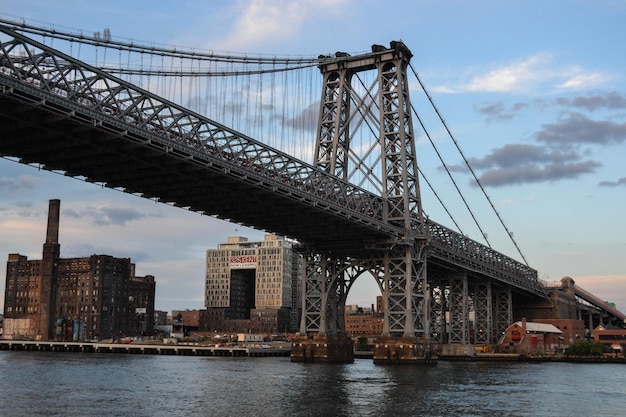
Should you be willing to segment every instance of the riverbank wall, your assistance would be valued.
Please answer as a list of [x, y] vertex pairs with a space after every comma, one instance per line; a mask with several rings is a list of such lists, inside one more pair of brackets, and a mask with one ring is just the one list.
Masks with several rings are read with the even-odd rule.
[[290, 356], [291, 350], [289, 345], [273, 347], [250, 347], [232, 346], [220, 347], [189, 344], [185, 345], [163, 344], [145, 344], [131, 343], [127, 344], [115, 343], [81, 342], [22, 341], [11, 340], [0, 340], [0, 350], [23, 351], [77, 352], [98, 353], [150, 354], [155, 355], [211, 356], [252, 357], [285, 356]]
[[[80, 342], [59, 342], [4, 340], [0, 339], [0, 350], [15, 351], [73, 352], [165, 355], [198, 356], [247, 357], [289, 357], [291, 353], [291, 346], [287, 344], [273, 347], [253, 347], [231, 346], [223, 347], [194, 345], [157, 344]], [[523, 362], [546, 363], [554, 362], [626, 364], [626, 357], [619, 355], [585, 356], [580, 357], [576, 356], [554, 355], [532, 356], [513, 354], [478, 353], [474, 355], [440, 355], [433, 362], [440, 361], [463, 362]], [[354, 359], [373, 359], [373, 351], [355, 351]]]

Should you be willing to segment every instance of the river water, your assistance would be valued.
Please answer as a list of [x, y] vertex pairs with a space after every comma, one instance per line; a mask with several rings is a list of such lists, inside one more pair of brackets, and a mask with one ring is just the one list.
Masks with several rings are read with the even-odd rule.
[[356, 360], [353, 364], [339, 365], [290, 363], [289, 358], [245, 358], [163, 356], [110, 354], [0, 351], [0, 416], [222, 416], [321, 416], [548, 416], [626, 416], [626, 365], [612, 364], [442, 362], [431, 366], [374, 366], [371, 360]]

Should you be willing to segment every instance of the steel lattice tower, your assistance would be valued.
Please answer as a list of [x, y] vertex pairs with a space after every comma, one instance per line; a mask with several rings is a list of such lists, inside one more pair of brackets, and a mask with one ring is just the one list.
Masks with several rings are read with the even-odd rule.
[[[338, 53], [334, 59], [320, 58], [320, 70], [323, 76], [323, 83], [318, 135], [316, 144], [314, 165], [339, 178], [348, 180], [355, 169], [364, 172], [368, 180], [380, 185], [380, 193], [385, 204], [383, 216], [386, 223], [402, 228], [404, 234], [399, 239], [382, 241], [366, 247], [359, 247], [359, 242], [348, 242], [349, 251], [336, 250], [331, 253], [317, 253], [311, 250], [306, 257], [307, 272], [303, 296], [303, 315], [300, 332], [328, 335], [345, 333], [343, 314], [347, 293], [354, 280], [365, 271], [371, 273], [378, 281], [384, 300], [384, 321], [383, 336], [406, 337], [427, 336], [430, 316], [425, 298], [425, 268], [426, 228], [423, 220], [406, 68], [413, 54], [402, 42], [391, 42], [391, 48], [373, 46], [372, 53], [356, 56]], [[365, 160], [351, 156], [351, 123], [360, 123], [366, 119], [378, 127], [376, 151], [380, 153], [378, 172], [365, 166]], [[355, 88], [352, 83], [357, 74], [364, 71], [376, 71], [377, 76], [373, 84], [363, 92], [363, 88]]]

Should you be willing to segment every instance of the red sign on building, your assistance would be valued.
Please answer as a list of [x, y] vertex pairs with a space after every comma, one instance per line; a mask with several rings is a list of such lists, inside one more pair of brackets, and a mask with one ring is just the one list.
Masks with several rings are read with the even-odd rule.
[[229, 265], [231, 269], [252, 269], [256, 268], [257, 264], [257, 257], [253, 255], [247, 256], [232, 256], [229, 261]]

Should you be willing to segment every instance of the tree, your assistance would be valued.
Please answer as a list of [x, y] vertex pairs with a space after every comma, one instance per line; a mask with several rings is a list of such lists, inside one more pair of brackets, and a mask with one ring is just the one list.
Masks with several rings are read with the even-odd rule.
[[603, 346], [600, 342], [590, 341], [581, 341], [573, 344], [565, 349], [565, 355], [570, 356], [601, 356], [603, 352]]

